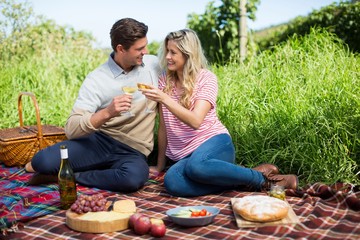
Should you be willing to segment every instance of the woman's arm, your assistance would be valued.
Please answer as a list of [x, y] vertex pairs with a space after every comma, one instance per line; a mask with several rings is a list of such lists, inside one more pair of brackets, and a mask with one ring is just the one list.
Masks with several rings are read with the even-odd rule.
[[162, 104], [180, 120], [186, 124], [190, 127], [194, 129], [198, 129], [209, 111], [211, 110], [211, 105], [208, 101], [204, 100], [196, 100], [193, 110], [189, 110], [179, 104], [170, 97], [170, 96], [155, 88], [149, 90], [144, 90], [143, 92], [145, 96], [151, 100], [156, 101]]
[[166, 154], [165, 156], [167, 144], [166, 131], [162, 112], [160, 104], [159, 106], [159, 115], [160, 115], [159, 119], [158, 138], [158, 152], [157, 163], [156, 167], [150, 167], [150, 173], [157, 176], [159, 173], [160, 172], [164, 170], [166, 165]]
[[210, 110], [211, 109], [211, 105], [208, 101], [204, 100], [196, 100], [195, 103], [193, 110], [189, 110], [179, 104], [172, 99], [173, 98], [168, 97], [163, 103], [167, 109], [171, 112], [180, 120], [186, 124], [190, 127], [194, 129], [198, 129], [204, 120], [204, 119]]

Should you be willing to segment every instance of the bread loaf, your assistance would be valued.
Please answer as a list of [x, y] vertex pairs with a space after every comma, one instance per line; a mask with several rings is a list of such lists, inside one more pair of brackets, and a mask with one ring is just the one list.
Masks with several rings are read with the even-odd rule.
[[259, 195], [257, 196], [247, 196], [242, 198], [236, 199], [233, 205], [233, 211], [239, 215], [246, 220], [250, 221], [259, 222], [268, 222], [280, 220], [286, 217], [289, 210], [289, 206], [287, 202], [272, 197]]

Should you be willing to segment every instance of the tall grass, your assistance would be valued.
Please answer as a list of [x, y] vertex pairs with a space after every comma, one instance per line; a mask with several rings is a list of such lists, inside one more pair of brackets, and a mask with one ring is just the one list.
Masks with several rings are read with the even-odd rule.
[[264, 52], [245, 65], [231, 64], [225, 67], [214, 68], [220, 80], [219, 116], [230, 131], [235, 143], [237, 152], [237, 162], [251, 167], [262, 162], [270, 162], [278, 165], [283, 173], [293, 173], [299, 175], [302, 184], [320, 181], [325, 183], [346, 182], [359, 183], [360, 143], [360, 62], [359, 57], [349, 52], [338, 39], [326, 32], [313, 29], [310, 34], [302, 38], [294, 37], [285, 44], [277, 47], [271, 52]]
[[[57, 46], [55, 51], [49, 48], [42, 49], [42, 55], [34, 55], [19, 61], [13, 61], [5, 63], [5, 67], [0, 69], [0, 75], [2, 80], [0, 84], [0, 110], [2, 114], [0, 124], [0, 128], [14, 127], [19, 125], [19, 119], [17, 109], [17, 96], [22, 91], [27, 91], [32, 92], [36, 95], [40, 109], [40, 113], [43, 124], [64, 125], [66, 119], [70, 112], [71, 108], [81, 84], [86, 75], [96, 67], [107, 59], [107, 55], [101, 51], [92, 49], [87, 45], [82, 47], [79, 41], [77, 45], [74, 41], [74, 47], [64, 46]], [[25, 123], [33, 125], [36, 121], [34, 108], [30, 99], [24, 97], [23, 100]]]

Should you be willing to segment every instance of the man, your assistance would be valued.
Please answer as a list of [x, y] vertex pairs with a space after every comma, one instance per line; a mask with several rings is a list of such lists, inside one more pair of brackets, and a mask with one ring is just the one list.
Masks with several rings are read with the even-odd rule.
[[[157, 58], [151, 55], [147, 55], [147, 35], [148, 28], [145, 24], [130, 18], [126, 18], [118, 21], [113, 25], [110, 34], [113, 51], [110, 55], [108, 61], [89, 74], [83, 82], [71, 113], [65, 125], [65, 133], [69, 140], [56, 144], [38, 152], [26, 167], [28, 171], [34, 170], [42, 175], [36, 174], [29, 184], [36, 184], [43, 175], [52, 175], [56, 176], [60, 166], [60, 145], [65, 144], [68, 148], [70, 163], [75, 173], [76, 181], [81, 185], [114, 191], [129, 192], [135, 191], [142, 187], [148, 178], [149, 172], [147, 157], [153, 149], [154, 139], [153, 131], [155, 123], [156, 111], [147, 114], [143, 112], [146, 106], [146, 99], [139, 90], [132, 95], [125, 94], [121, 88], [135, 82], [151, 84], [151, 75], [153, 79], [157, 80], [160, 70]], [[134, 116], [128, 116], [120, 113], [131, 110]], [[150, 108], [156, 108], [156, 102], [148, 102]], [[147, 77], [137, 78], [138, 74], [145, 72]], [[157, 86], [157, 81], [154, 81], [153, 85]]]

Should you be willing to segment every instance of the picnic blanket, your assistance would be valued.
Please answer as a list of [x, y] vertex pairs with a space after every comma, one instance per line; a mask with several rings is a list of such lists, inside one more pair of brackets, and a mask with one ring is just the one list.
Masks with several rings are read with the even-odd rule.
[[[162, 219], [165, 223], [167, 228], [166, 236], [162, 239], [342, 239], [360, 239], [360, 190], [352, 185], [340, 184], [330, 186], [319, 183], [310, 184], [296, 191], [286, 190], [287, 200], [300, 220], [297, 224], [243, 228], [237, 226], [231, 205], [231, 199], [256, 194], [266, 194], [257, 192], [249, 192], [237, 190], [227, 191], [218, 194], [189, 198], [173, 197], [166, 192], [163, 185], [163, 175], [153, 179], [149, 179], [148, 183], [139, 191], [129, 194], [125, 194], [78, 186], [78, 192], [88, 194], [101, 192], [105, 197], [116, 197], [120, 199], [130, 199], [134, 200], [139, 211], [149, 216]], [[0, 234], [0, 239], [149, 239], [153, 238], [149, 235], [138, 236], [131, 229], [118, 232], [99, 234], [82, 233], [72, 230], [65, 225], [65, 210], [60, 210], [60, 206], [57, 183], [38, 186], [28, 186], [26, 182], [30, 179], [32, 173], [27, 173], [22, 169], [6, 167], [0, 164], [0, 225], [3, 235]], [[169, 220], [165, 213], [169, 209], [180, 206], [189, 206], [192, 205], [208, 205], [220, 208], [220, 212], [213, 223], [208, 226], [187, 228], [176, 225]]]

